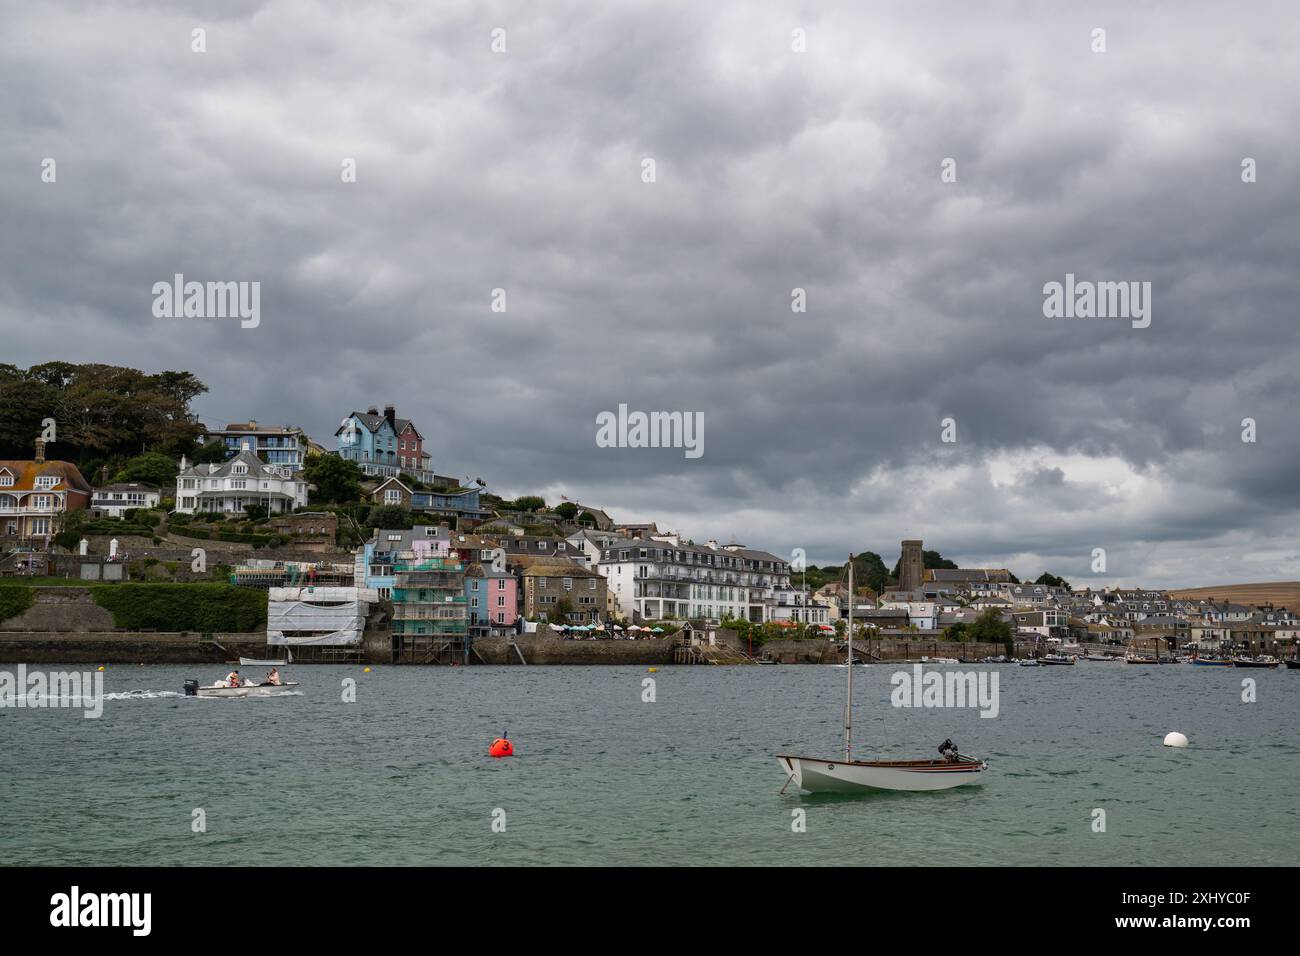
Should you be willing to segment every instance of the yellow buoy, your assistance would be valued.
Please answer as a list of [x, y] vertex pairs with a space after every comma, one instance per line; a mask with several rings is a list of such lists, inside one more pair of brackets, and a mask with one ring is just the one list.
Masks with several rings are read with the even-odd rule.
[[105, 667], [102, 665], [100, 665], [97, 670], [101, 672], [105, 670]]
[[653, 667], [648, 668], [648, 673], [655, 673], [657, 672], [657, 668]]
[[371, 672], [371, 668], [367, 666], [367, 667], [364, 668], [363, 672], [365, 673], [369, 673]]

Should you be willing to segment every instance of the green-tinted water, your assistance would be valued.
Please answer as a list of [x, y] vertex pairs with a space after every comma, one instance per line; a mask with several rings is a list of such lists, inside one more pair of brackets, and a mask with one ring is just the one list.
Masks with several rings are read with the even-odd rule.
[[[839, 753], [845, 669], [813, 666], [632, 668], [526, 667], [414, 668], [290, 667], [304, 694], [265, 700], [203, 700], [150, 696], [108, 699], [102, 720], [83, 720], [79, 710], [0, 709], [0, 851], [8, 864], [971, 864], [1295, 864], [1300, 858], [1300, 818], [1295, 807], [1300, 672], [1082, 663], [1072, 668], [983, 668], [1000, 674], [1000, 715], [982, 720], [976, 710], [901, 710], [888, 705], [892, 664], [859, 670], [855, 711], [857, 755], [930, 756], [945, 736], [991, 762], [985, 785], [939, 793], [843, 797], [777, 796], [784, 778], [772, 754], [787, 750], [833, 757]], [[222, 668], [116, 666], [106, 672], [106, 692], [176, 692], [188, 676], [211, 682]], [[514, 759], [489, 760], [487, 745], [507, 727], [519, 751]], [[1180, 752], [1160, 746], [1168, 730], [1186, 732], [1193, 746]], [[1242, 681], [1257, 680], [1258, 703], [1242, 703]], [[356, 703], [342, 702], [341, 681], [357, 680]], [[656, 679], [656, 703], [642, 702], [645, 677]], [[807, 832], [791, 832], [796, 808], [806, 809]], [[207, 833], [192, 833], [193, 810], [205, 812]], [[1106, 833], [1093, 832], [1094, 807], [1106, 812]], [[505, 833], [491, 829], [496, 808], [505, 810]]]

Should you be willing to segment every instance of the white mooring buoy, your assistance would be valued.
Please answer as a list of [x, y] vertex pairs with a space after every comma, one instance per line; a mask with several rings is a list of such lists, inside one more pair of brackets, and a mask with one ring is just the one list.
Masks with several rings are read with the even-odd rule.
[[1164, 746], [1179, 748], [1187, 748], [1189, 744], [1188, 738], [1183, 734], [1179, 732], [1170, 732], [1165, 737], [1163, 742]]

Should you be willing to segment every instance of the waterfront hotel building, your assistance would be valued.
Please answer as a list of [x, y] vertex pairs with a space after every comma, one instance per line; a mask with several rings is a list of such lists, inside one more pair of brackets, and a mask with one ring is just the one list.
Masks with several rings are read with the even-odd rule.
[[[643, 538], [603, 538], [597, 568], [606, 578], [620, 615], [633, 620], [652, 620], [670, 617], [721, 620], [728, 617], [757, 623], [799, 617], [789, 612], [795, 605], [790, 582], [790, 564], [776, 555], [735, 545], [721, 546], [714, 540], [703, 546], [683, 541], [675, 534]], [[824, 622], [825, 608], [813, 605], [811, 611]]]

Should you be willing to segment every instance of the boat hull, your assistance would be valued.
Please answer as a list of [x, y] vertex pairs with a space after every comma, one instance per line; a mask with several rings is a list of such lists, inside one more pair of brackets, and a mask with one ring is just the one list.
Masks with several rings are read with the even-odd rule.
[[986, 762], [968, 759], [957, 762], [938, 760], [897, 761], [855, 761], [847, 763], [823, 758], [777, 755], [778, 761], [797, 786], [810, 792], [853, 793], [871, 790], [912, 792], [944, 790], [981, 782], [982, 774], [987, 768]]
[[1194, 666], [1211, 667], [1229, 667], [1233, 666], [1231, 660], [1210, 660], [1197, 658], [1193, 662]]
[[208, 698], [230, 698], [263, 697], [271, 696], [279, 692], [297, 687], [299, 682], [288, 682], [278, 685], [248, 685], [240, 687], [225, 687], [199, 686], [193, 696]]

